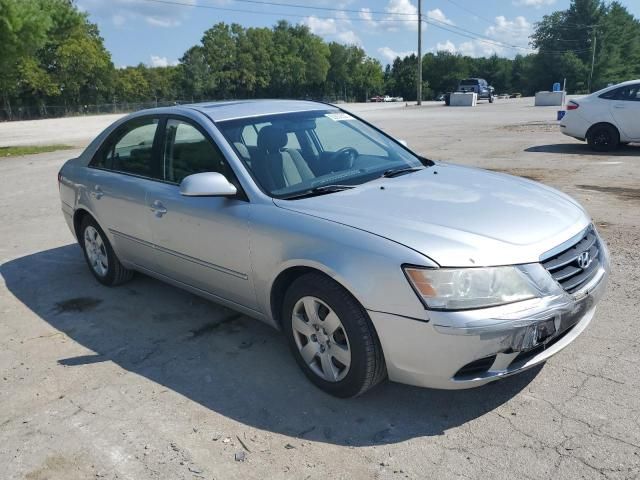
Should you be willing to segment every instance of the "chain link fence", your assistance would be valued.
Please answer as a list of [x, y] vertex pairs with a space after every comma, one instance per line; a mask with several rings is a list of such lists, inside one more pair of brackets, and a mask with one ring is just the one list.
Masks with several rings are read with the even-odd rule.
[[76, 116], [127, 113], [144, 109], [190, 103], [194, 103], [190, 100], [176, 100], [166, 101], [129, 102], [119, 102], [68, 106], [62, 105], [19, 105], [12, 107], [10, 111], [5, 108], [0, 109], [0, 121], [13, 121]]
[[[14, 121], [64, 117], [71, 116], [94, 115], [128, 113], [144, 109], [159, 107], [163, 107], [205, 101], [210, 101], [205, 99], [179, 99], [177, 100], [157, 100], [142, 102], [119, 102], [73, 106], [57, 105], [17, 105], [12, 107], [10, 111], [5, 108], [0, 108], [0, 121]], [[330, 103], [339, 103], [352, 102], [357, 99], [353, 98], [334, 95], [329, 95], [319, 98], [306, 97], [300, 99], [307, 100], [318, 100]]]

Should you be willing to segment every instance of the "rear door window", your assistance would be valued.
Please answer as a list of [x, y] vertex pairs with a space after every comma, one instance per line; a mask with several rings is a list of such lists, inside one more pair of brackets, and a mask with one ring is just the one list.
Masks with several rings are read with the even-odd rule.
[[601, 98], [609, 100], [624, 101], [640, 101], [640, 84], [635, 84], [622, 87], [603, 93], [600, 97]]
[[145, 119], [134, 119], [118, 129], [106, 143], [104, 148], [100, 150], [92, 162], [90, 166], [151, 178], [157, 177], [154, 167], [154, 152], [153, 148], [159, 122], [159, 118], [147, 118]]

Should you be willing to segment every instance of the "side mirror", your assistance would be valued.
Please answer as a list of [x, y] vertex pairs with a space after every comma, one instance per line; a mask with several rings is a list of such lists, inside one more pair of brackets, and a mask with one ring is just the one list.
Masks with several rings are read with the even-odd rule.
[[180, 185], [180, 194], [186, 196], [231, 196], [237, 193], [236, 187], [229, 182], [223, 174], [216, 172], [204, 172], [190, 175], [184, 178]]
[[409, 148], [408, 147], [408, 144], [406, 140], [401, 139], [397, 139], [398, 142], [405, 147]]

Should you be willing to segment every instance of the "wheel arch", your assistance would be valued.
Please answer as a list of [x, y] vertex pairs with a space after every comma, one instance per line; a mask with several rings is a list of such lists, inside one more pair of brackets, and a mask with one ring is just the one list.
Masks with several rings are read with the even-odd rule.
[[74, 211], [73, 218], [73, 222], [74, 232], [79, 242], [81, 238], [80, 232], [80, 228], [84, 219], [88, 216], [92, 218], [97, 222], [94, 216], [87, 210], [83, 208], [79, 208]]
[[280, 329], [282, 328], [282, 311], [284, 298], [287, 290], [297, 279], [308, 273], [316, 273], [332, 280], [342, 287], [364, 308], [364, 306], [347, 283], [334, 272], [323, 265], [312, 262], [304, 262], [289, 262], [275, 277], [271, 284], [269, 295], [269, 311], [275, 325]]
[[587, 131], [584, 137], [588, 139], [591, 133], [595, 128], [605, 126], [611, 127], [617, 132], [618, 136], [618, 142], [622, 141], [621, 140], [621, 133], [618, 127], [612, 123], [610, 122], [602, 121], [604, 122], [598, 122], [590, 126]]

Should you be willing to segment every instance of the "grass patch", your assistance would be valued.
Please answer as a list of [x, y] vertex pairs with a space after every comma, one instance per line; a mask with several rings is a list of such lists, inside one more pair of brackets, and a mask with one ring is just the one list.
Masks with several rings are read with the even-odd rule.
[[61, 150], [66, 150], [74, 148], [74, 147], [67, 145], [53, 144], [55, 145], [43, 145], [21, 146], [10, 146], [0, 147], [0, 158], [19, 156], [51, 152]]

